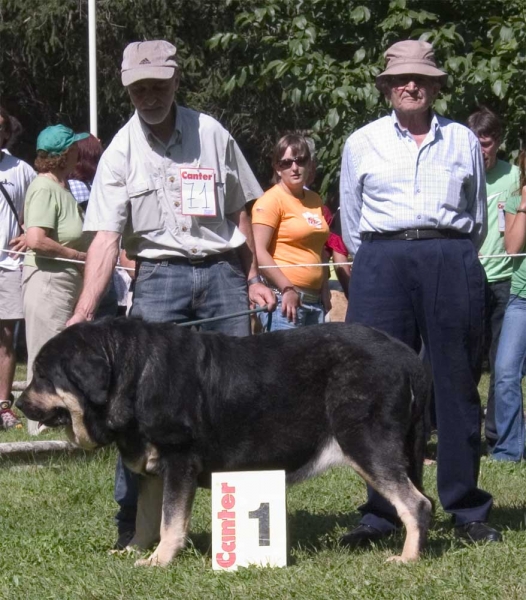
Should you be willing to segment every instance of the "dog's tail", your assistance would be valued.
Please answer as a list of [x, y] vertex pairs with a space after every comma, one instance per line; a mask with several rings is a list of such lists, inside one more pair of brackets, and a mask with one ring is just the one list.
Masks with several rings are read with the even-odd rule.
[[423, 469], [426, 445], [426, 420], [428, 417], [428, 410], [431, 394], [431, 381], [422, 364], [418, 361], [410, 372], [411, 408], [411, 416], [409, 432], [406, 438], [406, 453], [409, 463], [408, 473], [411, 480], [420, 492], [423, 490]]

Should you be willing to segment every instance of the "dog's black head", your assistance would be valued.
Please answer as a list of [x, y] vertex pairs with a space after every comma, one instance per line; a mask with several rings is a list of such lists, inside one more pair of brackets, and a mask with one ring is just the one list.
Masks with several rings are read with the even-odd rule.
[[16, 406], [29, 418], [51, 427], [64, 426], [71, 441], [82, 448], [90, 449], [110, 443], [114, 440], [114, 424], [118, 427], [121, 421], [126, 418], [126, 411], [121, 410], [116, 419], [114, 413], [119, 408], [116, 403], [111, 411], [108, 402], [112, 384], [112, 372], [111, 357], [107, 352], [100, 333], [102, 328], [96, 324], [79, 324], [66, 329], [45, 344], [34, 361], [32, 381], [17, 401]]

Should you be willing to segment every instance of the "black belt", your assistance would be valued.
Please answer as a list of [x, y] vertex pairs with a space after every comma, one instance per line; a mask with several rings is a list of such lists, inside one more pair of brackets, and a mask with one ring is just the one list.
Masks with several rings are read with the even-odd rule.
[[138, 257], [138, 262], [141, 262], [159, 264], [192, 265], [200, 265], [211, 264], [223, 261], [232, 262], [239, 259], [238, 254], [236, 250], [230, 250], [225, 252], [203, 256], [178, 257], [175, 256], [155, 259]]
[[384, 240], [404, 240], [408, 241], [434, 239], [469, 239], [471, 235], [451, 229], [408, 229], [399, 231], [378, 233], [379, 232], [363, 232], [359, 235], [363, 241]]

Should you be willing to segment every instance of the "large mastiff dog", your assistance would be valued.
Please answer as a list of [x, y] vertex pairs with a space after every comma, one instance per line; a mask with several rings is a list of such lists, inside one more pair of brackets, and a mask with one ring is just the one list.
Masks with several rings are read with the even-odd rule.
[[[65, 426], [71, 441], [87, 450], [116, 442], [126, 465], [143, 476], [139, 496], [139, 512], [150, 513], [150, 519], [138, 519], [136, 535], [130, 544], [145, 547], [161, 540], [153, 555], [138, 564], [167, 565], [181, 549], [187, 535], [193, 498], [198, 485], [208, 485], [212, 471], [285, 469], [289, 483], [300, 481], [336, 464], [347, 464], [394, 505], [407, 533], [400, 561], [416, 561], [425, 542], [432, 504], [420, 491], [424, 449], [423, 414], [430, 384], [415, 352], [381, 332], [362, 326], [337, 323], [243, 338], [210, 333], [198, 333], [170, 324], [151, 324], [138, 320], [118, 319], [72, 326], [48, 342], [35, 360], [33, 380], [16, 404], [29, 418], [51, 426]], [[162, 509], [155, 509], [147, 498], [162, 480]], [[152, 532], [151, 521], [158, 524]]]

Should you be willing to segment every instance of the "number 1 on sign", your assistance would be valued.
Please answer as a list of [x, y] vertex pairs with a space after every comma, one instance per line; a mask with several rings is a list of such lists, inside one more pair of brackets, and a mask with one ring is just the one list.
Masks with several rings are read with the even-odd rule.
[[248, 511], [249, 518], [259, 520], [259, 546], [270, 546], [270, 536], [269, 505], [268, 501], [263, 503], [261, 503], [258, 509], [253, 511]]

